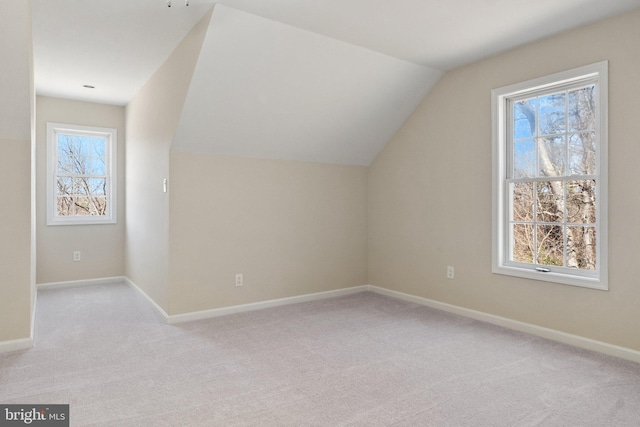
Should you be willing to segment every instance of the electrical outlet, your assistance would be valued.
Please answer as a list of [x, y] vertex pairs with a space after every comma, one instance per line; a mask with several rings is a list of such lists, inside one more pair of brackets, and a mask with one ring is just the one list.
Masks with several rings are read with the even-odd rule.
[[243, 286], [243, 274], [236, 274], [235, 277], [235, 286], [238, 287]]
[[73, 261], [76, 262], [82, 261], [81, 260], [81, 252], [79, 251], [74, 251], [73, 254]]
[[447, 278], [450, 279], [454, 279], [454, 267], [452, 266], [447, 266]]

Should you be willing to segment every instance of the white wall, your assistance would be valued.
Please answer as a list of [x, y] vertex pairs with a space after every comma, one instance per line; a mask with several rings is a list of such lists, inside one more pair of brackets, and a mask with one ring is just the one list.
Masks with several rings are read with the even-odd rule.
[[[38, 284], [120, 276], [124, 275], [125, 198], [125, 107], [38, 96], [36, 101], [37, 165], [37, 263], [36, 280]], [[61, 123], [99, 127], [116, 128], [118, 133], [117, 160], [117, 224], [50, 226], [46, 225], [46, 186], [47, 122]], [[73, 262], [73, 251], [81, 251], [82, 258], [81, 262]]]
[[0, 2], [0, 55], [2, 59], [2, 76], [0, 80], [0, 181], [2, 185], [0, 192], [1, 199], [0, 244], [0, 350], [4, 341], [28, 340], [30, 336], [31, 314], [34, 291], [33, 287], [31, 246], [33, 237], [31, 226], [32, 222], [31, 159], [32, 150], [31, 113], [33, 98], [32, 57], [30, 1]]
[[126, 107], [127, 139], [126, 158], [126, 251], [125, 272], [128, 277], [166, 311], [168, 307], [169, 229], [169, 193], [163, 193], [163, 179], [168, 179], [171, 187], [169, 172], [169, 150], [210, 17], [210, 12], [193, 29]]
[[[637, 326], [640, 321], [640, 288], [637, 276], [637, 243], [640, 239], [640, 190], [636, 173], [640, 150], [637, 133], [637, 123], [640, 116], [640, 56], [637, 49], [640, 36], [640, 10], [559, 35], [447, 73], [437, 84], [403, 127], [371, 166], [369, 172], [369, 283], [376, 285], [633, 349], [640, 350], [640, 337]], [[491, 194], [491, 89], [607, 59], [609, 67], [609, 292], [491, 274]], [[446, 265], [455, 266], [455, 280], [446, 280]]]

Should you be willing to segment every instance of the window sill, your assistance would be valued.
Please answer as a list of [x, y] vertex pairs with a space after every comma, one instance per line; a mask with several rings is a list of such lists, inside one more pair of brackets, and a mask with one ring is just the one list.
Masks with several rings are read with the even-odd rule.
[[533, 267], [525, 268], [510, 266], [494, 266], [492, 270], [493, 274], [498, 274], [554, 283], [580, 287], [604, 291], [608, 291], [608, 286], [607, 281], [600, 278], [595, 278], [552, 272], [544, 272], [536, 271]]
[[114, 219], [98, 219], [86, 220], [71, 219], [67, 220], [48, 220], [46, 226], [55, 226], [76, 225], [101, 225], [116, 224], [118, 220]]

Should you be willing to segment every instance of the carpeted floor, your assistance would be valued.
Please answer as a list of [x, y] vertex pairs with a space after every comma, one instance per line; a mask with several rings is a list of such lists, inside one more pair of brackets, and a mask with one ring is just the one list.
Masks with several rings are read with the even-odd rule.
[[0, 354], [0, 403], [70, 403], [71, 425], [146, 426], [337, 426], [640, 426], [640, 365], [371, 293], [366, 293], [275, 308], [171, 326], [164, 323], [141, 296], [124, 284], [105, 285], [39, 290], [35, 347], [27, 351]]

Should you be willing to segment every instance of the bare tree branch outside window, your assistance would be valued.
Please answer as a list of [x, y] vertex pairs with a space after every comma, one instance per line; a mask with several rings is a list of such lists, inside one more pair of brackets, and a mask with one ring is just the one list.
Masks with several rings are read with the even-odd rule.
[[107, 216], [107, 192], [108, 180], [106, 164], [106, 143], [105, 138], [82, 135], [76, 135], [58, 134], [57, 139], [56, 202], [56, 212], [58, 216]]
[[518, 181], [510, 184], [511, 200], [511, 231], [512, 251], [511, 256], [513, 261], [596, 271], [596, 179], [591, 177], [596, 175], [596, 84], [591, 84], [587, 86], [517, 101], [513, 103], [513, 166], [512, 177]]

